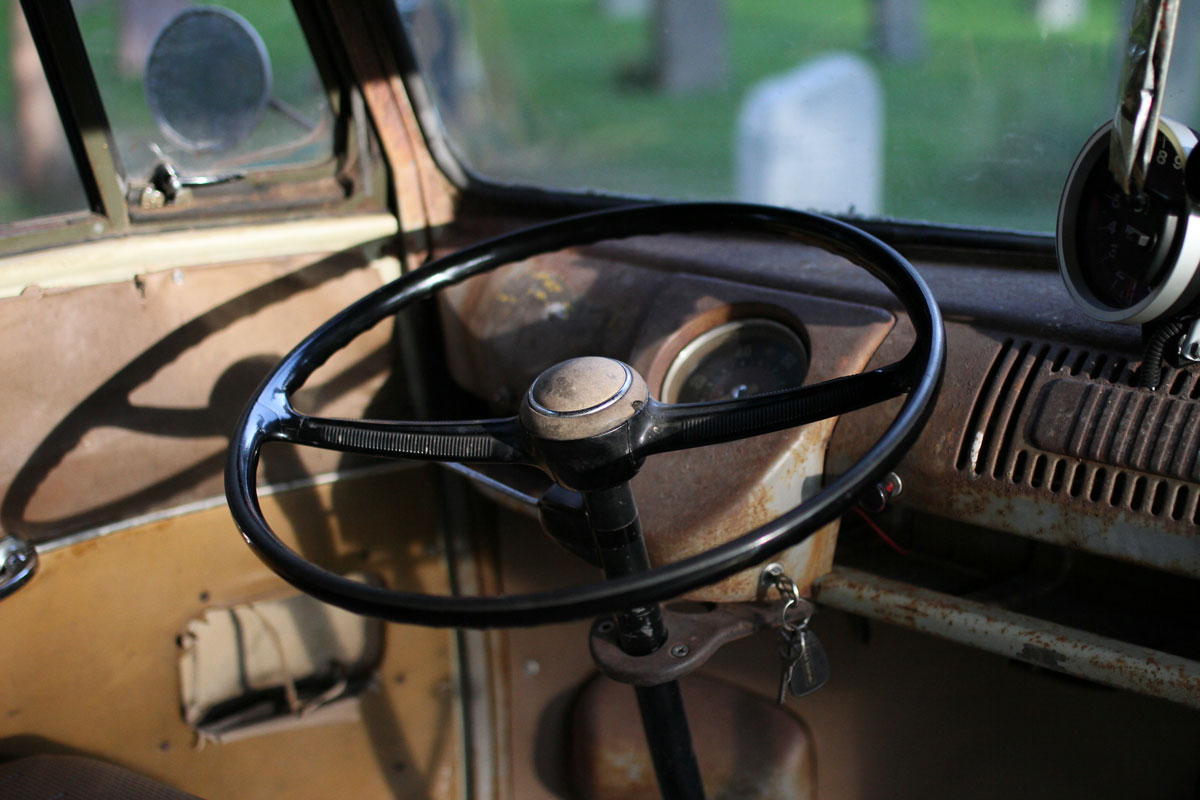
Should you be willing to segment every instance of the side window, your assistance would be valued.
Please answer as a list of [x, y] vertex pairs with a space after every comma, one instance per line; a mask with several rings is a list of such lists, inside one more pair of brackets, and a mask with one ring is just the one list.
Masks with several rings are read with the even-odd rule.
[[224, 6], [194, 5], [183, 0], [72, 0], [130, 193], [131, 207], [150, 208], [165, 201], [150, 189], [164, 186], [162, 170], [171, 170], [183, 186], [222, 183], [237, 188], [271, 175], [276, 180], [309, 175], [322, 165], [328, 175], [334, 162], [335, 115], [290, 2], [228, 2]]
[[0, 225], [5, 226], [35, 217], [77, 211], [87, 211], [88, 202], [36, 49], [17, 0], [0, 5], [0, 53], [5, 54], [0, 60]]

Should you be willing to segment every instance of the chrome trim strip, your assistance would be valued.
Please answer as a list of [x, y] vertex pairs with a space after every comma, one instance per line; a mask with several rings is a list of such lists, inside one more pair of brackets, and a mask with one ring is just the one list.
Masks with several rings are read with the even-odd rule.
[[35, 573], [38, 565], [38, 555], [34, 547], [20, 537], [11, 536], [0, 536], [0, 601], [25, 585]]

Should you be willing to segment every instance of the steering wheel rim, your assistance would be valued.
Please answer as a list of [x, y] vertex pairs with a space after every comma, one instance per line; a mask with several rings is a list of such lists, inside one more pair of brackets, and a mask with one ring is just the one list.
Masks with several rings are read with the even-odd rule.
[[[302, 591], [346, 610], [391, 621], [438, 627], [520, 627], [579, 619], [664, 600], [732, 575], [806, 539], [813, 532], [845, 511], [862, 491], [895, 465], [919, 434], [933, 407], [944, 365], [945, 345], [941, 314], [927, 285], [907, 260], [885, 243], [851, 225], [820, 215], [774, 207], [729, 203], [677, 203], [640, 205], [583, 214], [496, 237], [430, 263], [370, 293], [331, 318], [294, 348], [261, 384], [241, 416], [231, 442], [225, 476], [226, 494], [232, 515], [248, 544], [272, 570]], [[838, 414], [906, 393], [905, 401], [886, 431], [850, 469], [789, 512], [720, 546], [640, 574], [541, 592], [487, 597], [437, 596], [394, 590], [349, 580], [308, 562], [281, 542], [264, 519], [257, 497], [256, 471], [262, 445], [269, 441], [287, 441], [353, 452], [380, 452], [356, 441], [373, 442], [395, 430], [404, 433], [405, 458], [531, 463], [528, 444], [512, 437], [511, 419], [454, 423], [370, 423], [366, 421], [324, 420], [338, 425], [336, 435], [314, 436], [306, 418], [292, 410], [289, 398], [322, 363], [358, 335], [385, 318], [447, 286], [524, 258], [602, 241], [642, 235], [717, 232], [773, 233], [832, 252], [867, 270], [890, 289], [907, 311], [916, 335], [912, 349], [896, 363], [851, 377], [871, 380], [881, 395], [837, 410]], [[477, 443], [490, 436], [493, 448], [483, 453]], [[805, 424], [808, 418], [764, 430]]]

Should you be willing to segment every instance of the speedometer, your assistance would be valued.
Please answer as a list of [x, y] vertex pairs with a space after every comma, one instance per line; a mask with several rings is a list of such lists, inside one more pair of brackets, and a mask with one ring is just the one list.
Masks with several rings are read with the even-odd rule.
[[808, 352], [798, 334], [791, 328], [779, 322], [764, 318], [747, 318], [734, 320], [710, 329], [697, 337], [681, 350], [669, 367], [663, 382], [662, 398], [668, 402], [685, 403], [740, 398], [802, 385], [808, 369]]
[[1088, 314], [1100, 320], [1133, 324], [1150, 322], [1178, 312], [1200, 293], [1200, 219], [1185, 183], [1187, 161], [1197, 142], [1196, 132], [1176, 122], [1162, 118], [1159, 124], [1152, 161], [1142, 190], [1128, 195], [1119, 188], [1109, 170], [1110, 123], [1091, 136], [1072, 168], [1060, 203], [1057, 233], [1058, 265], [1070, 294]]

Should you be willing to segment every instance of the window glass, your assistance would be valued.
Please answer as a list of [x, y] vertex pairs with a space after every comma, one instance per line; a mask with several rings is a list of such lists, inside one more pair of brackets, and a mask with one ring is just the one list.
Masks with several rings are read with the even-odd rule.
[[0, 225], [38, 216], [88, 209], [87, 199], [36, 50], [16, 0], [0, 4], [0, 41], [7, 45], [0, 50], [5, 55], [0, 60]]
[[267, 167], [291, 167], [329, 160], [333, 154], [333, 118], [324, 89], [291, 4], [274, 0], [245, 0], [217, 6], [194, 5], [183, 0], [74, 0], [73, 4], [126, 176], [134, 186], [144, 185], [158, 164], [164, 161], [185, 177], [215, 177]]
[[[841, 213], [1033, 231], [1053, 231], [1058, 198], [1073, 158], [1091, 133], [1113, 115], [1120, 58], [1132, 3], [1115, 0], [478, 0], [398, 0], [402, 18], [453, 145], [473, 170], [496, 180], [660, 197], [745, 199]], [[1195, 123], [1200, 71], [1190, 44], [1200, 32], [1200, 4], [1183, 3], [1166, 111], [1186, 123]]]

